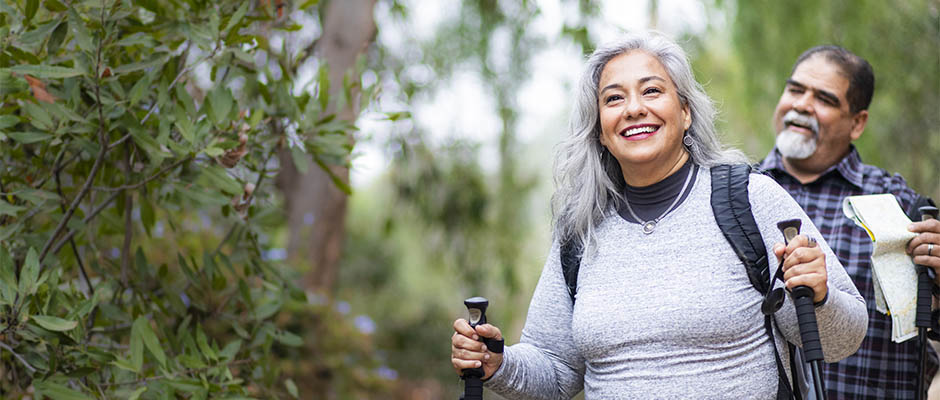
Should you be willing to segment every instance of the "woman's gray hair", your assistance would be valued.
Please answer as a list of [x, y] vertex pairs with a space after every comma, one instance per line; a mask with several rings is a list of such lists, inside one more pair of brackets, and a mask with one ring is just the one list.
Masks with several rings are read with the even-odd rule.
[[558, 146], [554, 164], [554, 177], [555, 191], [552, 198], [554, 235], [560, 242], [577, 241], [589, 254], [595, 241], [594, 230], [602, 218], [623, 202], [621, 193], [625, 184], [619, 163], [600, 142], [601, 129], [599, 121], [598, 92], [602, 71], [609, 61], [619, 55], [635, 50], [644, 51], [659, 60], [676, 86], [678, 95], [683, 104], [689, 107], [692, 123], [686, 133], [694, 143], [687, 148], [694, 163], [704, 167], [727, 163], [748, 163], [747, 157], [738, 150], [725, 147], [720, 141], [714, 126], [716, 111], [712, 101], [694, 77], [687, 55], [681, 47], [661, 33], [648, 31], [627, 34], [614, 41], [598, 47], [588, 59], [576, 92], [576, 104], [571, 116], [567, 136]]

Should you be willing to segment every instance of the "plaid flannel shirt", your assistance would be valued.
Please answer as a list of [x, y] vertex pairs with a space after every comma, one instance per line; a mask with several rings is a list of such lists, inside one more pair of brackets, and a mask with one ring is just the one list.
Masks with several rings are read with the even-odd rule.
[[[775, 148], [760, 164], [760, 168], [785, 188], [807, 213], [839, 259], [867, 303], [869, 314], [869, 324], [867, 334], [856, 353], [841, 361], [823, 366], [823, 372], [828, 399], [915, 399], [915, 385], [918, 374], [918, 340], [911, 339], [899, 344], [891, 341], [891, 318], [875, 309], [871, 264], [872, 243], [866, 232], [843, 214], [842, 201], [846, 196], [886, 193], [894, 194], [904, 211], [908, 213], [920, 195], [908, 187], [904, 179], [898, 174], [893, 175], [878, 167], [864, 164], [853, 145], [848, 155], [813, 182], [803, 185], [785, 171], [781, 155]], [[927, 375], [929, 380], [938, 367], [937, 354], [931, 348]]]

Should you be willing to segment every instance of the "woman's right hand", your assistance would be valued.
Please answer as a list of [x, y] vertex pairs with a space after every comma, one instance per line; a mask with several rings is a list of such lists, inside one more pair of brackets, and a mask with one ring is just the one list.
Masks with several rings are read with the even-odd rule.
[[494, 326], [489, 324], [477, 325], [474, 330], [465, 319], [457, 319], [454, 323], [455, 332], [452, 338], [452, 363], [458, 375], [462, 376], [462, 370], [472, 368], [483, 367], [484, 373], [483, 379], [489, 379], [501, 365], [503, 358], [503, 354], [490, 352], [479, 338], [484, 337], [498, 340], [502, 339], [500, 330]]

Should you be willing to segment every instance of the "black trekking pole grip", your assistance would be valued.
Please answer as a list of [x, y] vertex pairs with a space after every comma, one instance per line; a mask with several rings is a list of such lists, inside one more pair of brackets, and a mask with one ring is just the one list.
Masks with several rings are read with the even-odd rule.
[[792, 290], [793, 299], [796, 310], [797, 317], [804, 354], [807, 362], [822, 361], [824, 358], [816, 319], [814, 301], [813, 303], [814, 292], [809, 286], [798, 286]]
[[[483, 400], [483, 385], [482, 378], [485, 373], [482, 367], [462, 369], [462, 378], [464, 381], [464, 393], [459, 400]], [[488, 306], [488, 300], [482, 297], [475, 297], [464, 300], [464, 302], [469, 312], [469, 324], [473, 329], [478, 325], [486, 323], [485, 311]]]

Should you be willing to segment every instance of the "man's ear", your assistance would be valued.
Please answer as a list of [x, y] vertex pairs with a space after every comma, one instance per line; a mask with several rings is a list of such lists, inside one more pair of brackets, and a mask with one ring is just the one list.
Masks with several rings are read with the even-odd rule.
[[850, 136], [852, 141], [856, 140], [860, 138], [864, 130], [867, 123], [868, 115], [868, 110], [861, 110], [853, 116], [853, 127]]

